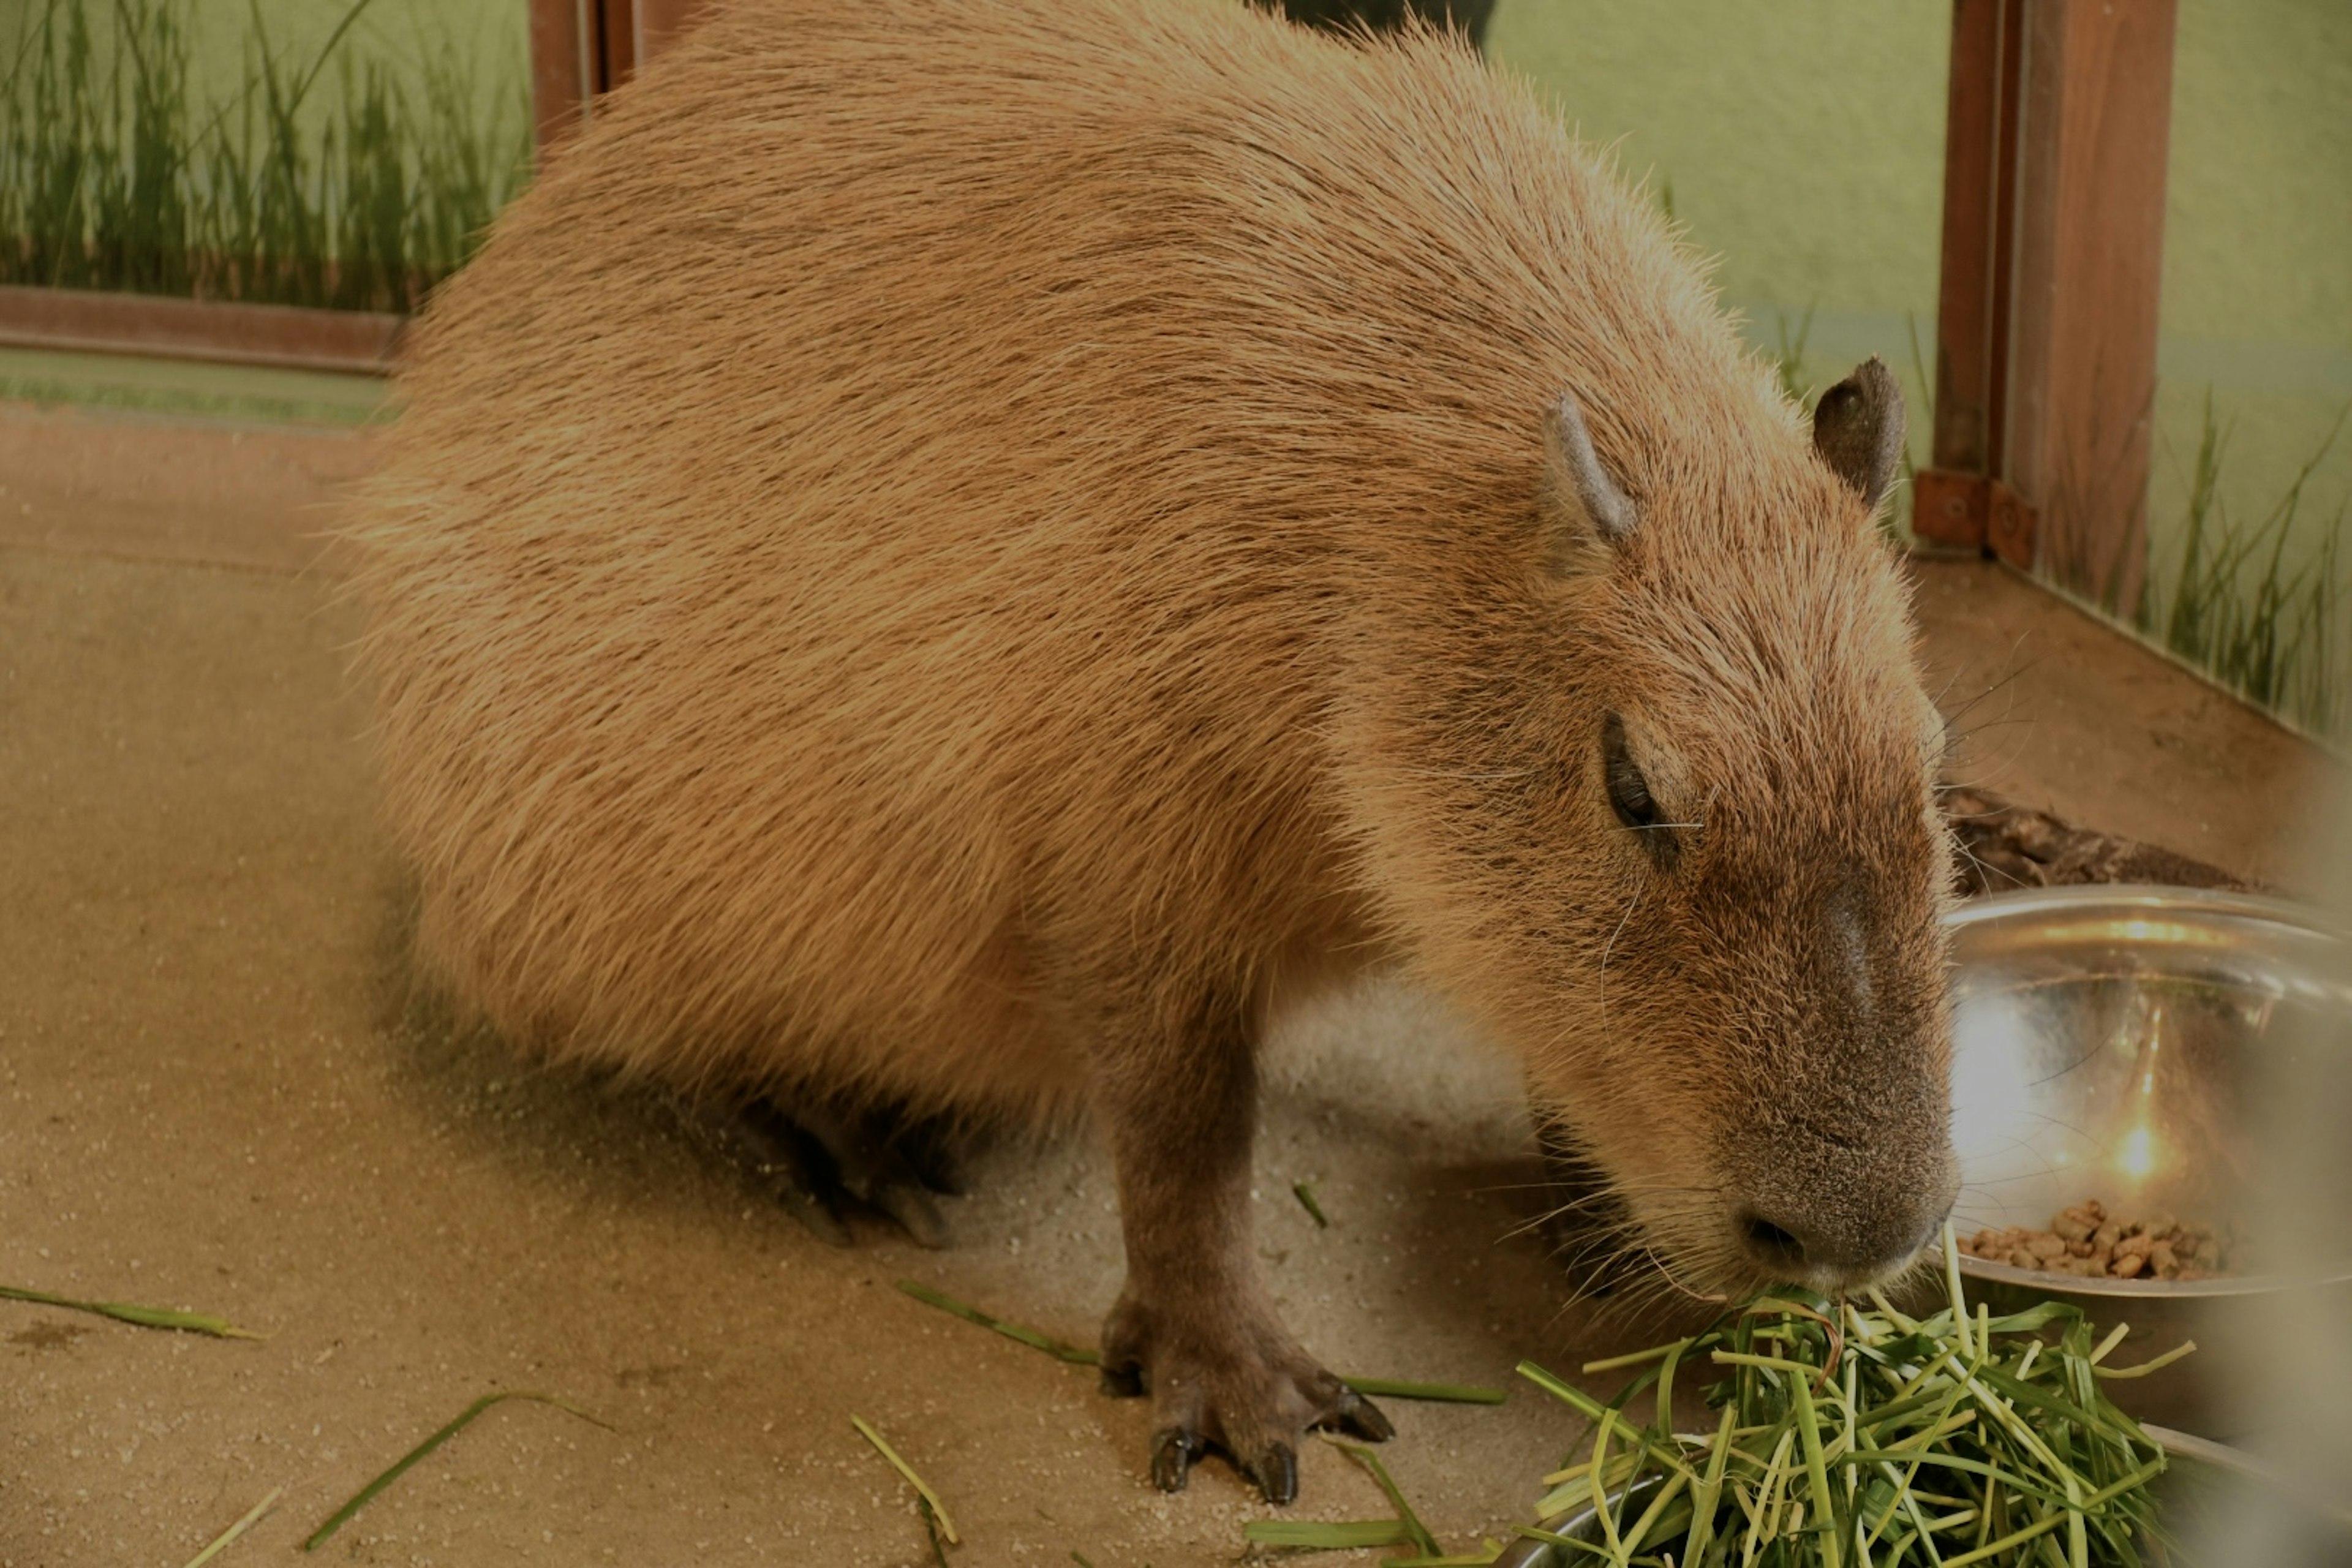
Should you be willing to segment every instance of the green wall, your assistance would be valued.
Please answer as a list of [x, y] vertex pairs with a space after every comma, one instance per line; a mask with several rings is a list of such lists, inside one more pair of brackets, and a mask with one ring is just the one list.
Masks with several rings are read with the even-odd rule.
[[[1807, 321], [1801, 378], [1818, 387], [1873, 352], [1896, 368], [1923, 413], [1913, 420], [1915, 460], [1927, 455], [1923, 364], [1932, 365], [1949, 0], [1499, 0], [1486, 42], [1496, 68], [1528, 77], [1584, 137], [1612, 146], [1624, 169], [1670, 203], [1759, 348], [1775, 351]], [[2151, 546], [2159, 578], [2178, 553], [2179, 525], [2208, 391], [2231, 433], [2221, 492], [2232, 517], [2257, 520], [2274, 504], [2352, 398], [2352, 0], [2180, 0], [2162, 310]], [[479, 106], [499, 115], [526, 113], [528, 33], [525, 0], [364, 0], [348, 40], [356, 58], [387, 63], [415, 92], [432, 57], [464, 61]], [[251, 10], [240, 0], [170, 0], [194, 37], [193, 98], [220, 103], [248, 79]], [[297, 69], [315, 58], [354, 0], [257, 0], [273, 52]], [[2347, 436], [2315, 473], [2294, 547], [2301, 553], [2327, 532], [2352, 493], [2352, 436]], [[20, 38], [57, 0], [0, 0], [0, 47]], [[331, 67], [305, 113], [323, 116], [335, 100], [337, 73]], [[80, 0], [103, 32], [111, 0]]]
[[[1815, 311], [1804, 374], [1822, 384], [1867, 352], [1884, 354], [1919, 397], [1907, 326], [1916, 321], [1925, 362], [1932, 362], [1949, 0], [1657, 0], [1637, 6], [1591, 0], [1501, 0], [1487, 43], [1497, 66], [1528, 76], [1586, 139], [1614, 144], [1628, 174], [1671, 185], [1674, 208], [1759, 346], [1775, 348], [1780, 326]], [[2352, 395], [2352, 6], [2342, 0], [2181, 0], [2176, 72], [2159, 366], [2158, 453], [2150, 501], [2158, 560], [2167, 560], [2197, 445], [2205, 388], [2234, 428], [2221, 490], [2233, 513], [2258, 516], [2274, 502]], [[2305, 516], [2330, 521], [2352, 490], [2352, 437], [2315, 474]], [[1915, 419], [1915, 457], [1925, 458], [1925, 419]]]
[[[246, 85], [257, 37], [252, 20], [257, 12], [269, 51], [290, 76], [306, 72], [348, 16], [351, 19], [339, 57], [386, 66], [412, 95], [424, 89], [426, 61], [447, 53], [463, 65], [478, 104], [486, 113], [528, 113], [529, 46], [527, 0], [166, 0], [190, 43], [190, 108], [200, 116], [234, 101]], [[15, 57], [58, 0], [0, 0], [0, 67]], [[110, 53], [115, 9], [110, 0], [81, 0], [100, 60]], [[305, 114], [317, 117], [335, 100], [341, 61], [330, 60], [314, 89]]]
[[[2178, 515], [2198, 442], [2206, 390], [2231, 429], [2221, 489], [2234, 516], [2259, 517], [2275, 503], [2352, 401], [2352, 6], [2340, 0], [2184, 0], [2180, 9], [2170, 149], [2158, 408], [2160, 449], [2151, 506], [2158, 524]], [[2315, 473], [2303, 515], [2305, 542], [2338, 523], [2352, 490], [2352, 430], [2347, 430]]]

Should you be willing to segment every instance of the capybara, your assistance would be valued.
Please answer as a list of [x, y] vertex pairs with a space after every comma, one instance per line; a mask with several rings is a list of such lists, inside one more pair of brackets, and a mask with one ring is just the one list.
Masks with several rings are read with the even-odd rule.
[[1606, 1175], [1667, 1274], [1702, 1291], [1784, 1279], [1832, 1291], [1904, 1265], [1953, 1195], [1940, 912], [1950, 874], [1932, 785], [1941, 729], [1918, 681], [1899, 565], [1874, 520], [1901, 449], [1901, 395], [1874, 360], [1802, 416], [1743, 344], [1660, 215], [1456, 35], [1333, 37], [1227, 0], [737, 0], [608, 100], [422, 317], [383, 468], [354, 520], [389, 816], [421, 888], [420, 960], [487, 1022], [551, 1058], [606, 1063], [736, 1108], [776, 1147], [815, 1133], [849, 1183], [935, 1240], [936, 1216], [869, 1110], [928, 1119], [1092, 1113], [1115, 1156], [1129, 1272], [1102, 1336], [1106, 1385], [1155, 1401], [1154, 1479], [1174, 1489], [1204, 1444], [1221, 1446], [1277, 1501], [1293, 1497], [1300, 1434], [1319, 1425], [1384, 1436], [1383, 1417], [1312, 1360], [1275, 1316], [1248, 1238], [1256, 1044], [1272, 999], [1353, 965], [1396, 965], [1521, 1055], [1535, 1105]]

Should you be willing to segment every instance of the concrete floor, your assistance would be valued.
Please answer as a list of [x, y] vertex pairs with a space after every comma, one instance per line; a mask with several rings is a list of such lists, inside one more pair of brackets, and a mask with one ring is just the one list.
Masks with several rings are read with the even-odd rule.
[[[1172, 1500], [1144, 1484], [1145, 1409], [1097, 1396], [1089, 1375], [923, 1308], [890, 1288], [907, 1276], [1084, 1342], [1118, 1287], [1119, 1256], [1108, 1169], [1089, 1138], [996, 1152], [951, 1215], [961, 1245], [929, 1255], [867, 1226], [856, 1251], [828, 1250], [637, 1103], [528, 1069], [404, 999], [397, 939], [398, 875], [373, 823], [362, 706], [345, 685], [339, 649], [353, 625], [310, 538], [334, 484], [365, 467], [363, 435], [174, 423], [0, 405], [0, 1283], [214, 1310], [270, 1338], [226, 1343], [0, 1301], [0, 1565], [178, 1564], [277, 1487], [284, 1500], [220, 1561], [278, 1560], [367, 1479], [483, 1392], [520, 1387], [566, 1396], [611, 1424], [603, 1429], [541, 1405], [502, 1405], [402, 1479], [323, 1550], [362, 1563], [915, 1563], [928, 1555], [907, 1489], [851, 1430], [852, 1412], [872, 1420], [937, 1487], [968, 1541], [953, 1562], [1182, 1565], [1231, 1560], [1260, 1504], [1214, 1460]], [[1377, 991], [1291, 1022], [1279, 1047], [1260, 1156], [1260, 1246], [1290, 1325], [1345, 1373], [1505, 1384], [1522, 1355], [1559, 1368], [1654, 1340], [1672, 1324], [1567, 1309], [1539, 1242], [1520, 1235], [1532, 1174], [1510, 1075], [1421, 999]], [[2310, 748], [2135, 646], [1989, 566], [1920, 567], [1927, 656], [1969, 736], [1962, 771], [2018, 800], [2293, 887], [2296, 819], [2327, 767]], [[1386, 1460], [1440, 1538], [1459, 1548], [1518, 1519], [1580, 1425], [1540, 1395], [1517, 1388], [1500, 1409], [1386, 1403], [1400, 1432]], [[1335, 1451], [1307, 1454], [1299, 1518], [1384, 1517], [1378, 1490]], [[1311, 1178], [1333, 1224], [1318, 1230], [1289, 1194]]]

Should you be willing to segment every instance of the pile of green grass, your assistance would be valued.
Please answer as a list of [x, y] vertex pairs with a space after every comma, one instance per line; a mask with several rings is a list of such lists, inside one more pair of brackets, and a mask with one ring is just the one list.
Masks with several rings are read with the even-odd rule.
[[[1584, 1369], [1645, 1368], [1606, 1404], [1529, 1363], [1520, 1372], [1593, 1423], [1590, 1458], [1549, 1474], [1536, 1514], [1548, 1522], [1589, 1514], [1601, 1540], [1523, 1526], [1518, 1532], [1613, 1568], [2131, 1568], [2168, 1560], [2149, 1487], [2168, 1465], [2163, 1448], [2105, 1395], [2103, 1383], [2152, 1373], [2194, 1347], [2188, 1344], [2130, 1368], [2105, 1364], [2126, 1333], [2120, 1323], [2101, 1337], [2074, 1305], [2054, 1301], [2000, 1318], [1964, 1300], [1956, 1244], [1948, 1225], [1943, 1244], [1948, 1303], [1935, 1315], [1914, 1320], [1872, 1291], [1872, 1310], [1784, 1287], [1738, 1305], [1700, 1335]], [[1715, 1371], [1706, 1403], [1720, 1415], [1711, 1437], [1675, 1430], [1673, 1393], [1678, 1369]], [[1654, 1418], [1633, 1413], [1643, 1394], [1654, 1396]]]
[[[372, 0], [354, 0], [315, 58], [296, 66], [274, 47], [257, 3], [250, 4], [244, 81], [219, 104], [191, 103], [185, 0], [112, 0], [112, 46], [102, 61], [94, 47], [88, 0], [50, 0], [24, 16], [0, 81], [0, 282], [367, 310], [409, 310], [468, 256], [493, 217], [526, 180], [533, 150], [527, 82], [487, 100], [451, 46], [425, 55], [414, 93], [381, 60], [356, 60], [346, 39]], [[338, 92], [326, 113], [303, 110], [331, 69]]]

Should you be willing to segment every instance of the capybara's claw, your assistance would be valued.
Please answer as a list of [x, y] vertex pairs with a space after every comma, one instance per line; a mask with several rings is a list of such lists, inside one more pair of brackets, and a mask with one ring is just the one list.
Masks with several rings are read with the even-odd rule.
[[1179, 1427], [1170, 1427], [1156, 1433], [1153, 1440], [1150, 1469], [1152, 1481], [1160, 1490], [1171, 1493], [1183, 1490], [1188, 1482], [1190, 1467], [1198, 1454], [1201, 1445], [1197, 1436]]
[[1352, 1390], [1344, 1387], [1329, 1415], [1317, 1423], [1318, 1428], [1337, 1430], [1348, 1436], [1368, 1442], [1386, 1442], [1394, 1436], [1394, 1428], [1382, 1411], [1370, 1400]]
[[[888, 1114], [863, 1114], [821, 1104], [800, 1113], [788, 1112], [771, 1100], [697, 1108], [691, 1119], [772, 1189], [777, 1200], [823, 1242], [844, 1248], [855, 1244], [843, 1213], [853, 1199], [886, 1215], [919, 1246], [940, 1249], [950, 1244], [950, 1230], [933, 1196], [936, 1184], [896, 1147], [898, 1124]], [[925, 1156], [945, 1162], [947, 1152], [927, 1133]]]
[[1208, 1447], [1217, 1447], [1276, 1506], [1292, 1503], [1298, 1494], [1298, 1450], [1307, 1431], [1328, 1427], [1370, 1441], [1385, 1440], [1393, 1431], [1381, 1412], [1321, 1367], [1265, 1311], [1228, 1306], [1189, 1312], [1155, 1312], [1124, 1296], [1106, 1324], [1100, 1366], [1106, 1394], [1150, 1393], [1155, 1407], [1150, 1468], [1152, 1482], [1165, 1492], [1183, 1489], [1190, 1468]]
[[829, 1246], [845, 1249], [855, 1247], [854, 1237], [837, 1208], [822, 1192], [800, 1184], [763, 1164], [757, 1170], [772, 1182], [777, 1201], [819, 1240]]
[[865, 1196], [868, 1202], [898, 1222], [914, 1242], [929, 1249], [943, 1249], [950, 1244], [951, 1237], [946, 1221], [930, 1194], [919, 1186], [905, 1181], [887, 1180], [876, 1184]]
[[1269, 1505], [1285, 1506], [1295, 1500], [1298, 1489], [1297, 1451], [1287, 1443], [1276, 1442], [1245, 1468]]

